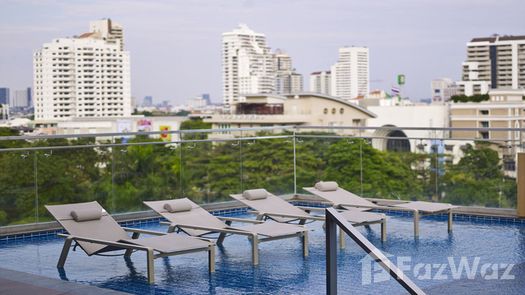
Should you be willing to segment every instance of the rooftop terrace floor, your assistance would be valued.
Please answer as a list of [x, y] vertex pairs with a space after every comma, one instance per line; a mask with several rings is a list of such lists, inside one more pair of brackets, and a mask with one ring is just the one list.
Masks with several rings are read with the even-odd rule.
[[[218, 248], [216, 260], [216, 272], [210, 275], [207, 270], [207, 257], [204, 252], [157, 259], [155, 263], [156, 284], [148, 285], [146, 277], [146, 260], [143, 253], [134, 253], [129, 261], [119, 257], [88, 257], [79, 249], [70, 253], [63, 272], [59, 272], [56, 267], [63, 240], [53, 235], [4, 241], [0, 241], [0, 264], [3, 268], [136, 294], [323, 294], [325, 290], [325, 239], [321, 221], [306, 225], [311, 229], [309, 246], [310, 256], [303, 260], [299, 238], [272, 241], [260, 244], [260, 266], [252, 267], [249, 242], [244, 236], [227, 236], [223, 247]], [[358, 229], [394, 262], [400, 257], [408, 257], [410, 268], [405, 273], [419, 286], [430, 294], [469, 294], [473, 291], [488, 294], [522, 294], [525, 287], [525, 226], [496, 220], [455, 220], [453, 233], [448, 235], [445, 217], [424, 217], [420, 223], [421, 237], [416, 241], [413, 236], [411, 216], [390, 215], [388, 222], [388, 241], [381, 243], [379, 226], [372, 226], [370, 230], [363, 227]], [[338, 251], [338, 286], [340, 294], [404, 294], [405, 290], [392, 279], [382, 281], [378, 266], [369, 263], [363, 251], [348, 238], [346, 248]], [[461, 272], [461, 279], [454, 279], [449, 262], [451, 258], [458, 267], [463, 256], [471, 267], [478, 263], [473, 279], [468, 279], [465, 271]], [[508, 264], [515, 264], [509, 274], [516, 278], [505, 280], [489, 280], [481, 276], [494, 274], [493, 268], [482, 271], [482, 264], [498, 265], [498, 279], [502, 276]], [[154, 230], [165, 231], [167, 227], [154, 221], [135, 226]], [[372, 275], [362, 272], [372, 265]], [[415, 274], [418, 263], [426, 264]], [[437, 276], [441, 264], [445, 265], [441, 274]], [[431, 265], [430, 277], [425, 265]], [[369, 277], [379, 282], [367, 283]]]

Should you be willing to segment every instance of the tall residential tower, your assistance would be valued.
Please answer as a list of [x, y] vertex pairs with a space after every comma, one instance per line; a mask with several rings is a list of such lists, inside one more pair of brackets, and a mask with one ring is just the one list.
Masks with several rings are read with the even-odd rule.
[[365, 47], [344, 47], [339, 49], [339, 57], [338, 62], [331, 67], [331, 95], [345, 99], [353, 99], [358, 97], [367, 95], [369, 92], [369, 50]]
[[130, 71], [129, 52], [121, 50], [121, 41], [110, 42], [97, 32], [89, 32], [73, 38], [60, 38], [45, 44], [34, 53], [34, 83], [33, 92], [35, 112], [35, 119], [43, 123], [47, 121], [51, 123], [73, 117], [119, 117], [131, 115]]
[[266, 43], [266, 38], [264, 34], [254, 32], [245, 25], [240, 24], [237, 29], [222, 34], [222, 42], [223, 46], [222, 57], [223, 91], [223, 104], [229, 105], [238, 101], [240, 96], [247, 94], [262, 93], [273, 93], [275, 90], [275, 66], [272, 54]]
[[459, 93], [467, 95], [480, 94], [486, 94], [489, 90], [498, 88], [515, 89], [525, 88], [525, 36], [503, 36], [495, 35], [490, 37], [474, 38], [467, 44], [467, 59], [462, 65], [462, 81], [456, 82], [459, 86]]

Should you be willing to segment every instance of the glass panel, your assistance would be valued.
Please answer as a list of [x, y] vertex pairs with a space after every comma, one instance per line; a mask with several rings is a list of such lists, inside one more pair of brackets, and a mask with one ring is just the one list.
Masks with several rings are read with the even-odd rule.
[[[36, 222], [37, 220], [35, 181], [35, 153], [28, 151], [17, 151], [15, 152], [0, 152], [0, 226], [30, 223]], [[0, 144], [5, 144], [5, 142], [0, 142]]]
[[242, 190], [260, 188], [264, 188], [275, 195], [290, 194], [294, 194], [293, 139], [291, 136], [289, 138], [259, 139], [242, 142], [242, 158], [243, 186]]

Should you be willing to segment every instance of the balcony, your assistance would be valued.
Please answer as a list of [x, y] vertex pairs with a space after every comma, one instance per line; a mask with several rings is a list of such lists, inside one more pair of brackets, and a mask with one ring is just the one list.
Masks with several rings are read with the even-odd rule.
[[[227, 237], [223, 246], [217, 248], [217, 272], [208, 275], [204, 255], [198, 253], [167, 258], [156, 262], [157, 284], [149, 285], [146, 278], [146, 264], [138, 252], [129, 259], [119, 257], [87, 257], [79, 248], [72, 252], [64, 269], [55, 268], [63, 241], [55, 236], [57, 227], [43, 205], [97, 201], [123, 225], [166, 232], [167, 227], [159, 223], [159, 217], [143, 206], [142, 201], [187, 197], [217, 215], [255, 218], [247, 208], [228, 196], [248, 189], [263, 187], [296, 205], [324, 207], [329, 204], [301, 189], [321, 180], [335, 180], [342, 187], [370, 200], [386, 205], [418, 200], [450, 203], [460, 206], [454, 213], [454, 232], [447, 233], [445, 215], [422, 217], [420, 237], [412, 236], [412, 213], [388, 212], [388, 239], [382, 243], [378, 228], [374, 226], [357, 228], [365, 237], [394, 261], [410, 258], [413, 266], [443, 264], [478, 257], [481, 264], [514, 265], [513, 280], [485, 280], [487, 273], [476, 272], [473, 280], [464, 273], [454, 276], [454, 270], [445, 268], [445, 279], [426, 278], [422, 272], [411, 268], [406, 273], [415, 283], [430, 294], [461, 292], [462, 288], [505, 291], [509, 294], [519, 294], [524, 272], [520, 266], [523, 262], [525, 221], [517, 217], [517, 187], [515, 178], [505, 173], [509, 169], [518, 170], [516, 159], [521, 142], [450, 138], [449, 134], [458, 129], [285, 126], [280, 127], [231, 129], [227, 131], [240, 136], [228, 139], [213, 139], [225, 129], [152, 132], [0, 137], [0, 252], [2, 267], [47, 277], [139, 294], [148, 293], [212, 293], [319, 294], [325, 291], [325, 241], [322, 221], [306, 224], [310, 231], [310, 256], [303, 259], [298, 238], [260, 244], [260, 266], [251, 266], [248, 240], [238, 236]], [[362, 251], [348, 240], [346, 248], [339, 251], [340, 291], [347, 290], [361, 294], [402, 294], [404, 290], [394, 280], [387, 280]], [[346, 130], [356, 135], [346, 136]], [[506, 269], [499, 269], [500, 277]]]

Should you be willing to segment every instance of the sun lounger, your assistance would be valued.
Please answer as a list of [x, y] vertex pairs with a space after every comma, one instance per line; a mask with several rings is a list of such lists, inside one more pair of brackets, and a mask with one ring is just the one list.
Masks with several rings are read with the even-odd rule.
[[[241, 202], [247, 206], [253, 209], [258, 216], [258, 219], [269, 218], [279, 222], [286, 223], [298, 220], [302, 225], [307, 220], [316, 220], [323, 221], [326, 219], [321, 215], [313, 215], [309, 212], [316, 211], [324, 211], [324, 208], [308, 207], [297, 207], [278, 197], [268, 192], [264, 189], [254, 189], [245, 191], [241, 194], [232, 194], [231, 197]], [[382, 241], [386, 241], [386, 217], [384, 214], [368, 212], [364, 212], [360, 210], [345, 210], [340, 213], [350, 222], [355, 226], [375, 224], [381, 224], [381, 237]], [[344, 246], [343, 241], [341, 241], [341, 246]]]
[[[264, 222], [256, 220], [226, 217], [216, 217], [198, 205], [187, 198], [182, 199], [154, 201], [146, 201], [143, 203], [169, 221], [170, 225], [169, 232], [171, 232], [177, 228], [190, 235], [198, 237], [206, 235], [210, 233], [220, 233], [217, 244], [222, 244], [224, 237], [228, 234], [235, 234], [247, 236], [252, 244], [252, 261], [254, 265], [259, 264], [259, 255], [258, 244], [261, 242], [294, 237], [301, 237], [303, 246], [303, 256], [308, 257], [308, 229], [302, 225], [284, 224], [272, 221]], [[250, 223], [250, 225], [238, 227], [231, 226], [232, 221], [246, 223]]]
[[[57, 267], [63, 268], [73, 241], [89, 256], [116, 250], [126, 250], [124, 256], [129, 257], [135, 250], [147, 252], [147, 271], [149, 283], [154, 283], [154, 259], [156, 258], [193, 252], [208, 251], [209, 271], [214, 273], [215, 267], [215, 244], [207, 240], [174, 234], [169, 234], [146, 230], [121, 227], [97, 202], [91, 202], [61, 205], [50, 205], [44, 206], [69, 234], [58, 234], [66, 239], [60, 257]], [[154, 235], [151, 237], [139, 238], [140, 234]], [[132, 237], [128, 237], [128, 232], [132, 232]]]
[[357, 208], [364, 209], [407, 211], [412, 212], [414, 220], [414, 234], [417, 238], [419, 235], [419, 220], [421, 215], [428, 215], [446, 213], [448, 214], [448, 231], [452, 232], [452, 222], [453, 216], [452, 209], [457, 208], [457, 207], [450, 204], [418, 201], [386, 206], [376, 204], [353, 193], [339, 187], [336, 182], [319, 182], [313, 187], [308, 187], [302, 188], [305, 190], [333, 204], [334, 208], [341, 208], [353, 210]]

